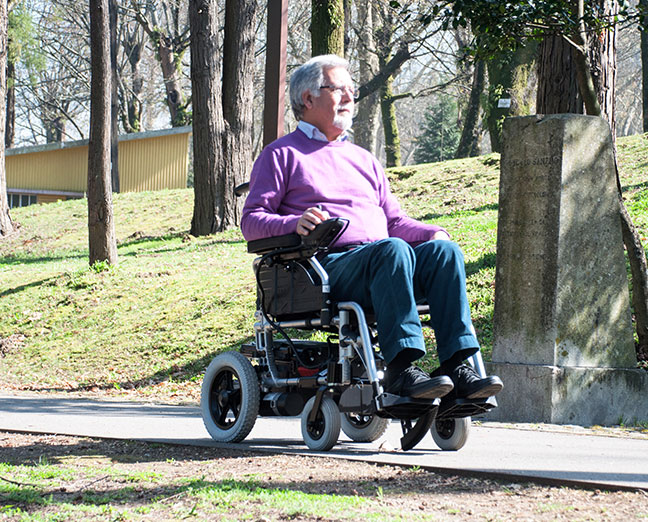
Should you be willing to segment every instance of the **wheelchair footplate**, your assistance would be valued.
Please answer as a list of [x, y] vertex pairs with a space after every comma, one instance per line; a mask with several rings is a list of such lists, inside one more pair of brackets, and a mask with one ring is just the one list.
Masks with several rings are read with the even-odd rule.
[[442, 398], [439, 407], [437, 415], [437, 419], [441, 420], [445, 419], [449, 419], [470, 417], [485, 413], [498, 406], [494, 396], [486, 398], [474, 399], [464, 399], [450, 396], [451, 394]]

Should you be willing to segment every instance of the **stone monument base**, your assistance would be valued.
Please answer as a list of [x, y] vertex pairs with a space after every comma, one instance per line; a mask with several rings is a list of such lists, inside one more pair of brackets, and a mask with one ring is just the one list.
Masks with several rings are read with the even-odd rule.
[[557, 424], [596, 425], [615, 425], [622, 423], [648, 422], [648, 407], [646, 403], [646, 391], [648, 387], [648, 372], [639, 369], [625, 368], [564, 367], [534, 364], [508, 363], [486, 363], [488, 373], [502, 377], [507, 392], [497, 396], [498, 406], [487, 414], [487, 420], [510, 422], [540, 422]]

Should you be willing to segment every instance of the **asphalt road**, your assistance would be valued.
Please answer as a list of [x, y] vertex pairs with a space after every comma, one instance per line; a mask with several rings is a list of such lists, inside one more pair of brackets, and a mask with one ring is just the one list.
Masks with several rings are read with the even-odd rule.
[[[615, 489], [642, 489], [648, 491], [648, 435], [616, 436], [574, 426], [524, 425], [493, 423], [486, 420], [473, 422], [468, 442], [460, 451], [440, 451], [429, 434], [411, 451], [400, 451], [401, 428], [399, 423], [393, 422], [384, 436], [374, 443], [353, 443], [342, 434], [339, 444], [329, 452], [320, 453], [309, 451], [302, 440], [299, 418], [259, 418], [251, 433], [243, 443], [227, 446], [267, 452], [288, 452], [420, 467], [437, 471], [516, 480], [533, 480], [538, 482]], [[203, 425], [198, 407], [81, 399], [58, 396], [20, 395], [0, 395], [0, 430], [138, 440], [202, 446], [222, 446], [211, 439]]]

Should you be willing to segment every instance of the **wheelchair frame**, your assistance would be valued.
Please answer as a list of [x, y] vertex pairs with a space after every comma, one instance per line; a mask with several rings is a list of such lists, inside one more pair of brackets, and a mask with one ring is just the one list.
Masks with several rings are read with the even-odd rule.
[[[444, 450], [458, 450], [465, 444], [469, 433], [471, 417], [486, 412], [497, 405], [495, 398], [469, 400], [454, 397], [452, 393], [443, 398], [417, 399], [385, 393], [381, 383], [384, 376], [382, 358], [364, 309], [354, 301], [331, 302], [329, 276], [317, 258], [344, 232], [346, 221], [336, 217], [323, 223], [305, 238], [294, 234], [248, 242], [248, 252], [261, 255], [254, 261], [257, 280], [257, 303], [254, 344], [243, 344], [239, 352], [226, 352], [216, 356], [206, 371], [201, 390], [201, 407], [204, 424], [214, 440], [221, 442], [241, 442], [250, 433], [258, 415], [301, 416], [302, 437], [311, 450], [328, 451], [338, 442], [340, 429], [355, 442], [371, 442], [383, 435], [392, 419], [400, 420], [402, 432], [401, 446], [404, 451], [415, 447], [429, 430], [437, 446]], [[326, 342], [292, 339], [284, 331], [289, 328], [308, 331], [318, 330], [329, 334]], [[486, 376], [481, 355], [478, 351], [470, 361], [480, 375]], [[267, 308], [267, 293], [274, 305], [280, 304], [280, 313], [272, 317]], [[321, 306], [308, 305], [314, 296], [319, 296]], [[428, 313], [427, 306], [418, 306], [420, 314]], [[277, 334], [284, 335], [284, 340], [275, 339]]]

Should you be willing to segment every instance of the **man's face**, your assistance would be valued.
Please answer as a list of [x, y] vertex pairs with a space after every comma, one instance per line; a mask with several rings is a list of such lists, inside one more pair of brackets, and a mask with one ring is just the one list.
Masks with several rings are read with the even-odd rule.
[[353, 83], [349, 73], [344, 67], [334, 67], [323, 71], [323, 81], [318, 92], [319, 96], [315, 96], [309, 91], [303, 94], [302, 99], [305, 107], [302, 116], [302, 120], [317, 127], [331, 142], [351, 127], [354, 107], [353, 92]]

